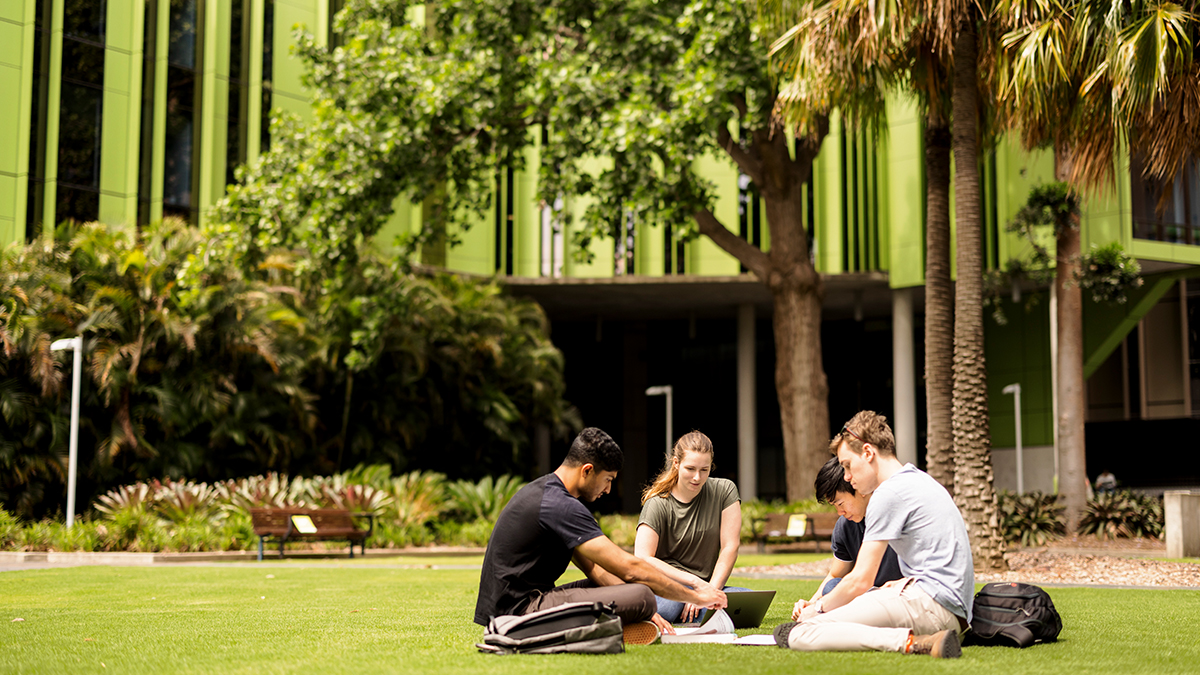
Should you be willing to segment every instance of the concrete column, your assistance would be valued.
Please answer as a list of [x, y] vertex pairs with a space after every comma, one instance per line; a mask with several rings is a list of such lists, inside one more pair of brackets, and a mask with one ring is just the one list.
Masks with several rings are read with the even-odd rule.
[[906, 288], [893, 290], [893, 388], [894, 412], [893, 429], [895, 436], [897, 457], [901, 463], [917, 463], [917, 430], [915, 393], [912, 289]]
[[1165, 534], [1168, 558], [1200, 557], [1200, 492], [1170, 491], [1164, 494]]
[[743, 500], [757, 499], [757, 464], [755, 355], [755, 310], [753, 305], [745, 304], [738, 307], [737, 323], [738, 467], [738, 479], [740, 494]]

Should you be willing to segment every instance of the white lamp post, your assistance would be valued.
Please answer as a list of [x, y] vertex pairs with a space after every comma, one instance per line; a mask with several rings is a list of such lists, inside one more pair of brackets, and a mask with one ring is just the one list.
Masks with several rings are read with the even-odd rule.
[[1007, 386], [1001, 391], [1005, 394], [1014, 394], [1015, 416], [1017, 492], [1019, 494], [1023, 494], [1023, 457], [1022, 434], [1021, 407], [1021, 386], [1018, 382]]
[[50, 346], [51, 351], [69, 349], [73, 351], [72, 400], [71, 427], [70, 431], [66, 523], [68, 529], [72, 527], [74, 518], [77, 466], [77, 454], [82, 358], [83, 339], [81, 335], [73, 338], [56, 340]]
[[673, 418], [672, 395], [672, 385], [664, 385], [662, 386], [655, 386], [647, 388], [645, 392], [647, 396], [665, 395], [666, 411], [666, 450], [669, 455], [673, 446]]

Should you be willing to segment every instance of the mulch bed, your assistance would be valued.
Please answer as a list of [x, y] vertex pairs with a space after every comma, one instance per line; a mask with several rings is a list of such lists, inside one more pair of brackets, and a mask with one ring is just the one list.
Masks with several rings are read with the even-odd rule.
[[[1200, 564], [1168, 562], [1143, 558], [1124, 557], [1132, 554], [1165, 556], [1165, 548], [1159, 540], [1105, 540], [1092, 537], [1072, 537], [1057, 541], [1044, 548], [1011, 551], [1005, 555], [1010, 569], [1005, 572], [976, 572], [976, 582], [1005, 581], [1019, 581], [1038, 584], [1079, 584], [1172, 587], [1200, 587]], [[788, 565], [739, 568], [739, 572], [823, 577], [828, 571], [831, 559]]]

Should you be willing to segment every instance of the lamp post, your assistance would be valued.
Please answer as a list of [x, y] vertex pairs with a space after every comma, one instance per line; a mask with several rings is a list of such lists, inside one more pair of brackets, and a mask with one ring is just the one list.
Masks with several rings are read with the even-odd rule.
[[77, 466], [77, 455], [80, 396], [83, 340], [82, 336], [77, 336], [73, 338], [61, 339], [53, 342], [50, 347], [52, 352], [70, 348], [73, 352], [72, 396], [71, 428], [70, 428], [66, 523], [68, 530], [72, 527], [74, 519]]
[[1021, 407], [1021, 385], [1018, 383], [1014, 383], [1003, 388], [1002, 392], [1005, 394], [1014, 394], [1015, 416], [1017, 492], [1018, 495], [1023, 494], [1023, 457], [1022, 434]]
[[673, 418], [672, 395], [672, 386], [670, 385], [648, 387], [645, 392], [647, 396], [665, 395], [666, 411], [666, 452], [670, 454], [673, 444]]

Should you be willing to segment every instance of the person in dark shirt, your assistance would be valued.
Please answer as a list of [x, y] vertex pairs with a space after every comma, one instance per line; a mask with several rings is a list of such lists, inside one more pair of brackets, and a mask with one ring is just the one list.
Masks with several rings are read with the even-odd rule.
[[[835, 525], [831, 541], [831, 547], [835, 559], [828, 574], [808, 603], [814, 603], [821, 597], [832, 590], [854, 567], [864, 538], [865, 526], [864, 520], [870, 496], [857, 493], [851, 484], [844, 480], [844, 471], [835, 456], [821, 468], [815, 481], [817, 500], [834, 505], [840, 517]], [[879, 587], [890, 581], [903, 577], [895, 551], [889, 546], [884, 554], [874, 581], [874, 586]]]
[[[623, 462], [622, 450], [608, 434], [597, 428], [586, 428], [575, 439], [564, 461], [555, 471], [524, 486], [504, 508], [489, 539], [482, 568], [474, 622], [486, 626], [491, 618], [502, 615], [522, 615], [573, 601], [614, 603], [625, 627], [627, 642], [652, 642], [661, 631], [673, 633], [671, 626], [656, 614], [655, 595], [714, 609], [726, 606], [725, 593], [710, 587], [693, 590], [672, 580], [651, 565], [622, 550], [604, 535], [585, 504], [607, 493]], [[556, 587], [556, 582], [572, 560], [588, 578]]]

